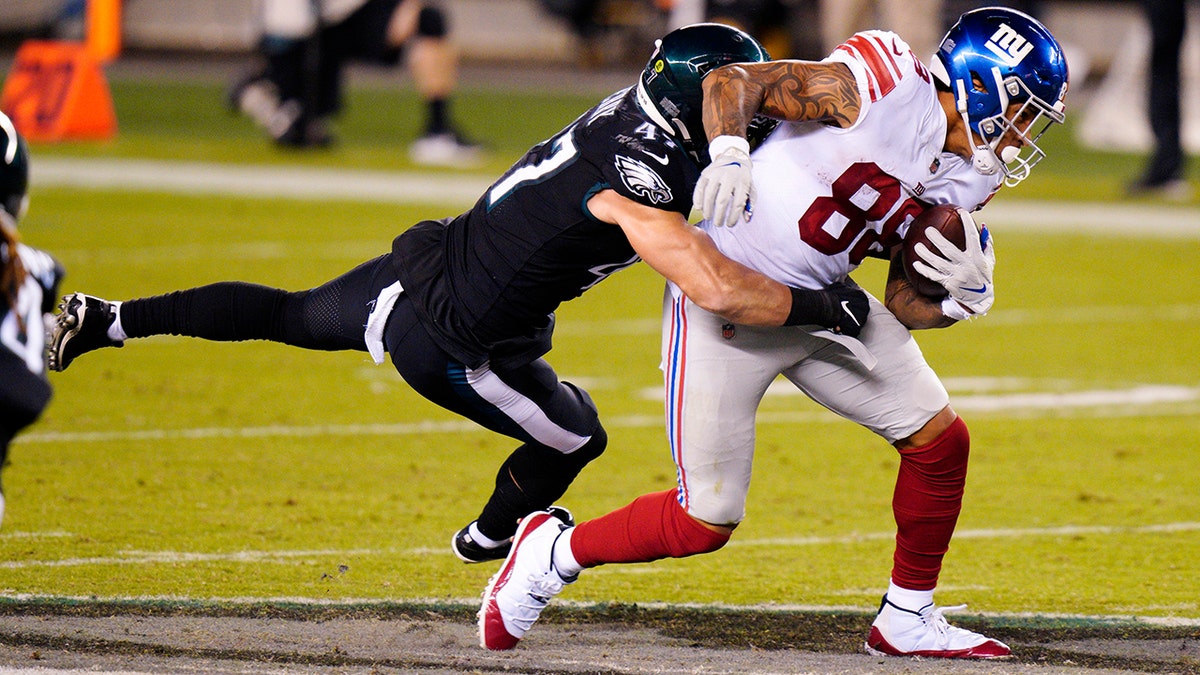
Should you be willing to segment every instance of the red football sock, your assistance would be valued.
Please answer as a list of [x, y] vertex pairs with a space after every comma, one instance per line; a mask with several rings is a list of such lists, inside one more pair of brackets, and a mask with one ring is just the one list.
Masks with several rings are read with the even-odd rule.
[[936, 586], [944, 555], [947, 551], [960, 512], [967, 470], [970, 441], [966, 424], [960, 417], [932, 442], [922, 447], [901, 450], [901, 461], [893, 499], [893, 512], [898, 527], [892, 580], [896, 585], [912, 590], [931, 590]]
[[599, 518], [580, 523], [571, 535], [571, 551], [578, 563], [586, 568], [608, 563], [624, 563], [647, 562], [667, 557], [683, 557], [718, 550], [729, 540], [729, 535], [711, 530], [685, 512], [678, 502], [676, 489], [644, 495], [628, 505]]

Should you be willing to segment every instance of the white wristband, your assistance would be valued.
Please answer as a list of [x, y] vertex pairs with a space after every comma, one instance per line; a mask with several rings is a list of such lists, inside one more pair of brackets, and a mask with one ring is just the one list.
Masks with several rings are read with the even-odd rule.
[[955, 320], [959, 321], [971, 319], [974, 315], [964, 308], [956, 301], [951, 297], [947, 296], [941, 303], [941, 310], [944, 315]]
[[747, 139], [739, 136], [727, 135], [720, 135], [709, 142], [709, 152], [710, 158], [715, 159], [724, 152], [730, 149], [737, 149], [748, 155], [750, 151], [749, 143]]

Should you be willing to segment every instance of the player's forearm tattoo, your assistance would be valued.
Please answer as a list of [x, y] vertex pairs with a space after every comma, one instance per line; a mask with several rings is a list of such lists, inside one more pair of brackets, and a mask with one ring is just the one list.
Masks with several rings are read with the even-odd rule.
[[856, 119], [859, 111], [859, 100], [857, 86], [848, 69], [844, 73], [830, 68], [813, 68], [808, 64], [800, 63], [787, 69], [787, 76], [769, 89], [762, 110], [766, 115], [789, 120], [808, 120], [828, 122], [840, 127], [847, 127]]
[[940, 305], [919, 294], [906, 279], [889, 279], [885, 293], [885, 305], [901, 323], [911, 330], [942, 328], [953, 325], [956, 321], [944, 315], [940, 309]]
[[848, 128], [857, 118], [860, 108], [857, 85], [849, 69], [838, 64], [820, 64], [803, 61], [779, 61], [755, 66], [753, 73], [736, 64], [715, 70], [704, 81], [705, 94], [703, 112], [706, 129], [710, 138], [720, 135], [744, 135], [753, 116], [759, 112], [773, 118], [797, 121], [818, 121]]
[[713, 71], [704, 81], [703, 118], [706, 130], [710, 139], [720, 135], [744, 136], [754, 114], [760, 109], [766, 89], [763, 84], [752, 80], [743, 68], [736, 66], [730, 66]]

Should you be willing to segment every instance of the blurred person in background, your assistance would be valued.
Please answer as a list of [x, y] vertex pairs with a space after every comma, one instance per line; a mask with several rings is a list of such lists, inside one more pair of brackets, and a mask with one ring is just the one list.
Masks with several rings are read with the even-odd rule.
[[773, 58], [785, 58], [796, 52], [792, 31], [792, 17], [797, 8], [798, 0], [656, 0], [655, 6], [665, 14], [668, 27], [672, 29], [707, 21], [733, 26], [755, 36]]
[[850, 36], [861, 30], [876, 27], [892, 31], [904, 36], [913, 52], [923, 59], [930, 59], [937, 47], [943, 31], [942, 14], [942, 0], [822, 0], [819, 5], [822, 39], [827, 50], [834, 49]]
[[790, 33], [791, 14], [794, 10], [794, 2], [787, 0], [705, 0], [705, 20], [732, 25], [742, 29], [759, 39], [770, 54], [776, 58], [786, 58], [792, 54], [792, 37]]
[[[16, 434], [37, 420], [50, 401], [52, 390], [46, 378], [45, 347], [46, 320], [51, 318], [58, 285], [64, 273], [59, 263], [50, 255], [21, 243], [16, 224], [27, 208], [28, 154], [26, 145], [7, 116], [0, 112], [0, 297], [0, 454], [0, 474], [7, 462], [8, 448]], [[0, 484], [0, 523], [3, 519], [5, 501]]]
[[1148, 116], [1154, 140], [1154, 149], [1142, 176], [1130, 186], [1129, 192], [1134, 195], [1153, 193], [1176, 199], [1190, 198], [1190, 188], [1183, 179], [1185, 160], [1181, 139], [1181, 70], [1180, 59], [1185, 31], [1187, 10], [1185, 0], [1143, 0], [1143, 8], [1151, 29], [1151, 41], [1148, 104]]
[[255, 119], [279, 145], [298, 148], [327, 146], [333, 141], [327, 121], [342, 110], [345, 68], [349, 60], [395, 66], [405, 49], [413, 81], [427, 109], [424, 133], [410, 146], [410, 158], [419, 165], [471, 166], [480, 161], [480, 147], [465, 139], [452, 121], [449, 106], [457, 80], [457, 56], [449, 40], [446, 14], [430, 0], [264, 0], [260, 54], [266, 63], [238, 81], [230, 93], [230, 105]]
[[601, 51], [596, 41], [601, 39], [603, 31], [598, 17], [602, 0], [540, 0], [541, 7], [548, 14], [564, 21], [569, 29], [575, 36], [580, 46], [579, 53], [580, 65], [586, 68], [595, 68], [603, 63]]
[[648, 36], [657, 36], [673, 0], [538, 0], [538, 4], [544, 13], [562, 22], [574, 37], [574, 45], [571, 51], [577, 66], [587, 69], [596, 69], [640, 59], [643, 53], [640, 47]]

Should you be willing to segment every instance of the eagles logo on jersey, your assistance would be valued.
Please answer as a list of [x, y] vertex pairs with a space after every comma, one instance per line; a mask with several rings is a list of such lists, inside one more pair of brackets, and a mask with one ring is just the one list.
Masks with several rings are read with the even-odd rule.
[[624, 184], [630, 191], [645, 197], [653, 204], [666, 203], [671, 201], [673, 197], [671, 190], [664, 179], [650, 166], [642, 161], [621, 155], [615, 155], [615, 165]]

